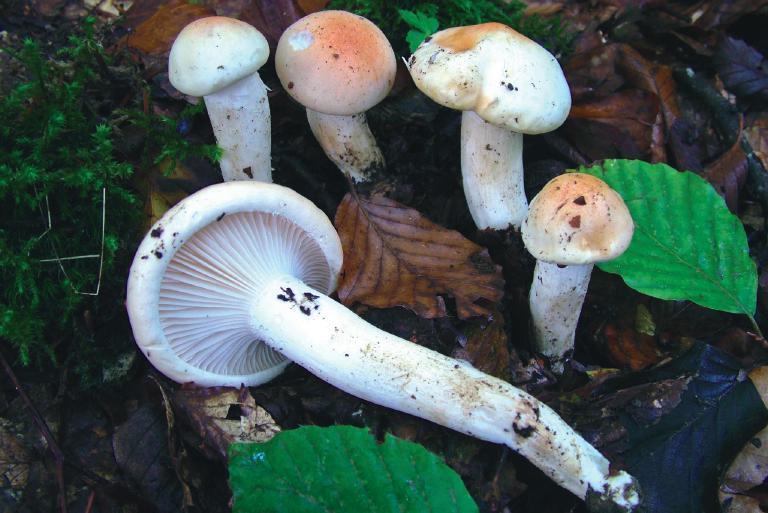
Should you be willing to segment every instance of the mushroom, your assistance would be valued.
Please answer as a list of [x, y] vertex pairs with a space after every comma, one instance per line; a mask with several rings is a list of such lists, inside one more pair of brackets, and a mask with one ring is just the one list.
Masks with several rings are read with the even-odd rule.
[[538, 134], [554, 130], [564, 122], [570, 109], [571, 101], [569, 89], [557, 60], [544, 48], [510, 28], [500, 23], [487, 23], [478, 25], [444, 29], [425, 39], [408, 61], [409, 70], [417, 88], [439, 104], [463, 111], [461, 127], [461, 163], [463, 186], [469, 210], [478, 228], [506, 229], [511, 225], [518, 229], [526, 214], [528, 205], [523, 185], [522, 134]]
[[229, 17], [213, 16], [199, 19], [187, 25], [179, 34], [174, 42], [169, 55], [169, 78], [172, 85], [183, 94], [199, 97], [203, 96], [218, 145], [224, 150], [220, 163], [224, 181], [252, 179], [271, 183], [271, 128], [267, 89], [256, 71], [267, 61], [269, 48], [265, 37], [255, 28], [244, 22]]
[[380, 102], [389, 92], [394, 82], [396, 62], [393, 50], [383, 33], [369, 20], [349, 12], [328, 10], [313, 13], [295, 22], [280, 37], [275, 54], [276, 72], [285, 90], [297, 101], [306, 107], [308, 121], [313, 133], [326, 154], [341, 170], [357, 182], [369, 181], [375, 172], [383, 168], [384, 159], [368, 126], [365, 112]]
[[153, 227], [136, 252], [128, 280], [127, 307], [137, 344], [155, 367], [173, 380], [207, 386], [257, 385], [274, 377], [285, 366], [287, 357], [329, 383], [364, 400], [418, 416], [481, 439], [508, 445], [529, 459], [555, 481], [583, 499], [589, 495], [618, 504], [627, 512], [639, 503], [637, 484], [627, 473], [610, 469], [609, 461], [565, 423], [552, 409], [513, 385], [476, 370], [472, 366], [397, 337], [371, 325], [326, 295], [334, 290], [342, 261], [341, 243], [329, 220], [315, 205], [291, 190], [275, 184], [242, 181], [216, 184], [191, 195], [167, 212]]
[[594, 263], [611, 260], [621, 255], [630, 244], [634, 230], [633, 220], [621, 196], [601, 180], [591, 175], [580, 173], [567, 173], [550, 180], [532, 200], [529, 213], [522, 226], [522, 239], [527, 249], [536, 259], [533, 282], [530, 290], [529, 299], [535, 347], [542, 354], [550, 358], [555, 372], [562, 372], [564, 362], [570, 355], [574, 346], [575, 331]]

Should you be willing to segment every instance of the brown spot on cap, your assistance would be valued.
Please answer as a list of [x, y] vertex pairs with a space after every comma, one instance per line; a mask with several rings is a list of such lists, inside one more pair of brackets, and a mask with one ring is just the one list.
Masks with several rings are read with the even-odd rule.
[[579, 215], [575, 216], [569, 220], [569, 225], [574, 228], [579, 228], [581, 224], [581, 217], [582, 216]]

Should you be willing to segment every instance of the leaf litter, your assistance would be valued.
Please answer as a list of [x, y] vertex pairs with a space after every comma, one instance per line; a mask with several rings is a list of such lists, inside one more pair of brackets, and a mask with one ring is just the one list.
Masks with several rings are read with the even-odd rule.
[[[398, 324], [411, 340], [465, 359], [482, 369], [527, 388], [550, 402], [619, 464], [646, 476], [653, 511], [714, 511], [719, 503], [763, 499], [755, 420], [726, 416], [757, 406], [744, 384], [745, 369], [768, 361], [750, 326], [734, 315], [712, 313], [688, 303], [648, 301], [605, 275], [596, 277], [581, 318], [576, 361], [567, 376], [555, 381], [530, 351], [524, 291], [516, 286], [529, 280], [533, 265], [512, 233], [491, 236], [476, 233], [464, 205], [458, 170], [458, 115], [424, 101], [407, 82], [369, 116], [388, 162], [392, 193], [350, 195], [330, 163], [325, 162], [301, 116], [267, 68], [264, 79], [272, 89], [276, 179], [324, 206], [341, 231], [346, 260], [339, 298], [382, 326]], [[766, 22], [765, 1], [629, 2], [601, 0], [596, 2], [543, 2], [538, 11], [558, 12], [579, 34], [563, 64], [573, 91], [574, 110], [567, 124], [552, 135], [526, 138], [527, 194], [532, 197], [550, 172], [607, 158], [640, 158], [699, 173], [713, 184], [735, 214], [764, 201], [753, 184], [766, 169], [765, 40], [757, 27]], [[334, 390], [296, 367], [268, 386], [248, 391], [206, 391], [172, 387], [163, 402], [140, 377], [151, 371], [141, 363], [123, 394], [99, 397], [101, 416], [86, 408], [75, 416], [82, 428], [110, 444], [86, 444], [87, 437], [72, 436], [64, 448], [67, 459], [79, 454], [76, 466], [65, 470], [73, 509], [95, 503], [108, 512], [139, 504], [137, 497], [112, 493], [116, 486], [141, 496], [157, 511], [224, 511], [228, 501], [221, 452], [231, 439], [253, 438], [305, 423], [324, 425], [347, 423], [398, 433], [439, 453], [460, 473], [483, 511], [538, 511], [541, 504], [553, 505], [552, 511], [583, 511], [518, 456], [418, 420], [368, 404]], [[214, 12], [238, 17], [263, 28], [272, 44], [291, 21], [325, 4], [309, 1], [187, 3], [143, 0], [125, 10], [123, 43], [142, 61], [154, 92], [149, 102], [170, 112], [179, 112], [182, 99], [173, 96], [164, 78], [164, 58], [177, 31], [189, 21]], [[34, 510], [50, 510], [56, 493], [44, 447], [29, 437], [35, 430], [19, 401], [3, 399], [0, 428], [0, 463], [11, 494], [2, 500]], [[145, 192], [148, 215], [153, 217], [218, 174], [210, 163], [182, 162], [171, 176], [146, 168], [137, 188]], [[6, 30], [37, 35], [47, 33], [38, 27], [76, 16], [68, 2], [38, 2], [22, 14], [9, 15]], [[78, 392], [53, 381], [40, 389], [40, 377], [26, 371], [22, 378], [37, 405], [48, 407], [47, 397], [78, 401]], [[765, 224], [746, 233], [761, 271], [765, 262]], [[211, 142], [210, 129], [196, 122], [189, 136]], [[746, 450], [718, 484], [718, 473], [743, 446]], [[656, 455], [675, 453], [676, 467], [656, 466]], [[637, 321], [637, 311], [646, 304], [656, 328]], [[435, 263], [418, 252], [425, 246], [446, 257]], [[724, 418], [730, 433], [717, 433], [712, 418]], [[61, 436], [58, 414], [43, 415]], [[687, 432], [703, 436], [712, 443], [693, 444]], [[767, 297], [768, 279], [760, 279], [758, 296]], [[743, 118], [743, 134], [721, 127], [738, 125]], [[685, 471], [701, 480], [680, 480]], [[13, 387], [5, 388], [5, 398], [14, 398]], [[717, 346], [740, 358], [731, 361]]]

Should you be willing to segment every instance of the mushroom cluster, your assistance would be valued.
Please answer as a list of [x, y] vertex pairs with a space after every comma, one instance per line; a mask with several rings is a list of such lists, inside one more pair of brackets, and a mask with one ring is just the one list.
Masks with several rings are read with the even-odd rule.
[[538, 134], [554, 130], [564, 122], [570, 110], [571, 100], [569, 88], [557, 60], [547, 50], [509, 27], [499, 23], [487, 23], [478, 25], [445, 29], [427, 38], [407, 61], [415, 85], [425, 94], [441, 105], [462, 111], [461, 146], [461, 167], [464, 190], [470, 212], [478, 228], [507, 229], [510, 225], [518, 229], [525, 216], [528, 206], [523, 183], [523, 134]]
[[620, 511], [631, 511], [639, 502], [636, 482], [626, 472], [611, 470], [608, 460], [566, 424], [551, 408], [511, 384], [480, 372], [466, 362], [458, 361], [375, 328], [326, 295], [334, 289], [342, 261], [341, 241], [324, 213], [292, 190], [273, 184], [244, 181], [212, 185], [184, 199], [157, 222], [141, 243], [133, 262], [128, 280], [127, 307], [136, 340], [144, 354], [159, 370], [178, 382], [193, 382], [200, 385], [256, 385], [271, 379], [285, 367], [287, 358], [344, 391], [371, 402], [424, 418], [477, 438], [507, 445], [526, 457], [559, 484], [584, 499], [590, 493], [618, 506]]
[[[195, 21], [179, 33], [168, 60], [171, 83], [183, 93], [204, 98], [219, 145], [225, 150], [221, 165], [225, 183], [207, 187], [181, 201], [157, 221], [138, 248], [129, 275], [126, 304], [135, 339], [143, 354], [157, 369], [176, 382], [210, 386], [253, 386], [272, 380], [292, 361], [333, 385], [365, 400], [414, 415], [483, 440], [504, 444], [521, 453], [566, 490], [616, 511], [634, 511], [640, 503], [637, 483], [629, 474], [611, 468], [608, 460], [564, 422], [550, 407], [511, 384], [483, 373], [468, 365], [373, 327], [327, 295], [335, 290], [343, 259], [340, 240], [328, 218], [309, 201], [289, 189], [271, 183], [269, 110], [265, 88], [256, 71], [268, 59], [268, 43], [254, 27], [230, 18], [212, 17]], [[557, 61], [545, 50], [503, 24], [493, 23], [445, 30], [426, 40], [407, 63], [418, 87], [444, 105], [465, 111], [462, 120], [462, 164], [465, 190], [472, 215], [480, 228], [520, 226], [528, 207], [522, 184], [522, 133], [539, 133], [559, 127], [570, 109], [570, 96]], [[383, 157], [366, 122], [365, 111], [385, 98], [393, 84], [397, 63], [385, 35], [367, 19], [347, 12], [325, 11], [308, 15], [287, 28], [278, 43], [275, 58], [276, 73], [289, 95], [306, 107], [309, 125], [329, 158], [356, 182], [368, 181], [383, 165]], [[580, 259], [558, 260], [548, 253], [550, 246], [577, 246], [604, 257], [625, 243], [582, 233], [593, 224], [620, 225], [620, 207], [603, 203], [611, 194], [598, 187], [575, 190], [570, 174], [553, 200], [535, 199], [522, 231], [528, 247], [539, 258], [569, 265], [569, 288], [587, 288]], [[537, 298], [557, 289], [556, 270], [537, 264]], [[557, 227], [558, 242], [547, 242], [548, 221], [565, 216], [572, 230]], [[602, 208], [614, 218], [603, 223], [572, 206]], [[550, 326], [538, 329], [547, 340], [567, 340], [567, 332]], [[549, 312], [563, 313], [551, 304], [541, 307], [542, 327]], [[580, 306], [581, 298], [566, 304], [566, 310]], [[552, 214], [548, 205], [562, 201]], [[538, 235], [540, 221], [546, 235]]]

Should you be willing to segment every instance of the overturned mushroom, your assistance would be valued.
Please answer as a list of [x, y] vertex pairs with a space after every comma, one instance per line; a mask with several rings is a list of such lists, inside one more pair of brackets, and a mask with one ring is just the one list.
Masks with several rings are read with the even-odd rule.
[[391, 46], [382, 32], [366, 18], [347, 12], [330, 10], [313, 13], [295, 22], [281, 35], [275, 54], [276, 71], [285, 90], [307, 109], [307, 117], [313, 133], [327, 155], [340, 169], [358, 182], [370, 180], [372, 174], [383, 167], [384, 159], [367, 123], [365, 112], [380, 102], [389, 92], [394, 82], [396, 62]]
[[184, 94], [203, 97], [218, 145], [223, 149], [220, 165], [224, 181], [252, 179], [271, 183], [271, 129], [267, 90], [257, 71], [266, 61], [269, 55], [268, 43], [262, 34], [249, 24], [232, 18], [214, 16], [199, 19], [189, 24], [177, 36], [169, 56], [169, 78], [173, 86]]
[[451, 28], [438, 32], [425, 40], [408, 60], [408, 66], [416, 86], [425, 94], [441, 105], [463, 111], [461, 134], [461, 165], [464, 190], [470, 212], [478, 228], [506, 229], [511, 225], [518, 229], [526, 214], [528, 205], [523, 184], [523, 134], [538, 134], [554, 130], [564, 122], [570, 109], [571, 101], [569, 89], [557, 60], [547, 50], [503, 24], [486, 23], [479, 25]]
[[174, 380], [205, 385], [255, 385], [273, 378], [286, 364], [279, 355], [283, 355], [335, 386], [362, 399], [421, 417], [484, 440], [505, 444], [524, 455], [560, 485], [577, 495], [614, 503], [623, 511], [632, 510], [639, 502], [636, 482], [627, 473], [611, 471], [609, 461], [571, 429], [553, 410], [522, 390], [458, 361], [375, 328], [326, 295], [334, 289], [342, 260], [341, 242], [327, 217], [305, 198], [279, 185], [251, 182], [232, 182], [211, 186], [186, 198], [157, 222], [138, 248], [129, 276], [127, 306], [136, 341], [151, 363]]
[[633, 236], [634, 226], [630, 213], [621, 197], [603, 181], [591, 175], [580, 173], [566, 173], [548, 182], [531, 202], [530, 211], [522, 226], [522, 237], [527, 249], [537, 260], [529, 299], [535, 347], [540, 353], [550, 358], [554, 371], [561, 372], [565, 361], [573, 350], [576, 325], [581, 311], [594, 263], [618, 258], [627, 248]]

